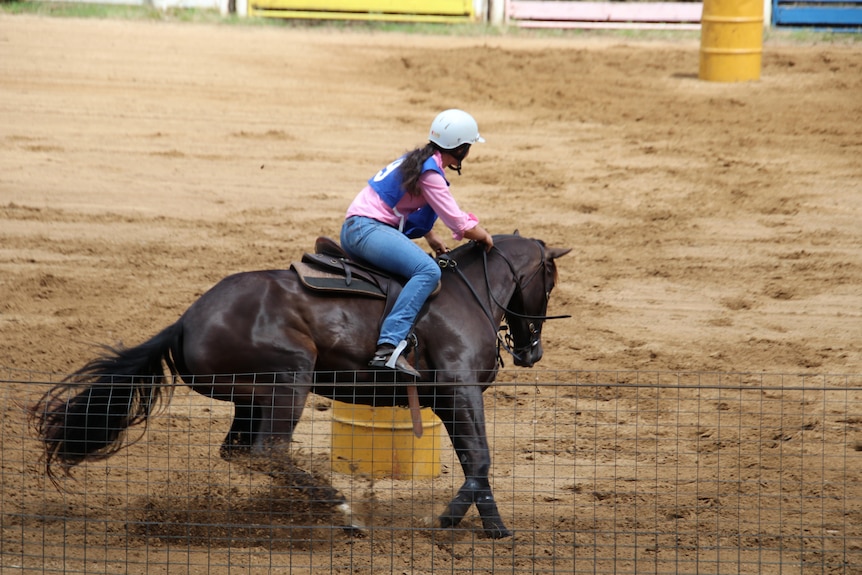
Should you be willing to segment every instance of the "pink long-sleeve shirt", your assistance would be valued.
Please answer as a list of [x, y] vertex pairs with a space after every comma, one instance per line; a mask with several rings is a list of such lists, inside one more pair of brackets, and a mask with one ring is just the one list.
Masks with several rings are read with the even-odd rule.
[[[430, 206], [446, 226], [450, 229], [455, 240], [463, 240], [464, 233], [477, 225], [479, 221], [475, 215], [462, 211], [453, 197], [445, 180], [439, 173], [429, 169], [419, 177], [419, 187], [423, 192], [417, 196], [406, 193], [396, 205], [394, 210], [386, 204], [375, 190], [368, 185], [360, 191], [347, 210], [346, 218], [354, 216], [365, 216], [398, 228], [402, 217], [406, 219], [411, 213], [426, 205]], [[438, 151], [433, 157], [442, 169], [442, 159]]]

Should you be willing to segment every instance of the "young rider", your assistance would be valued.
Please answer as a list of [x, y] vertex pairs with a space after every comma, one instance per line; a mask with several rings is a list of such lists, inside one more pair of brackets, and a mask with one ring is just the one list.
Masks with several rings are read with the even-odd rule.
[[492, 236], [479, 224], [477, 217], [461, 210], [452, 195], [444, 171], [445, 166], [460, 172], [462, 163], [469, 153], [472, 144], [485, 141], [479, 134], [477, 123], [471, 115], [459, 109], [450, 109], [440, 113], [432, 123], [427, 144], [403, 155], [372, 177], [348, 208], [340, 238], [342, 246], [351, 258], [366, 262], [407, 280], [393, 307], [383, 322], [377, 343], [378, 348], [368, 365], [373, 367], [394, 369], [415, 377], [420, 375], [401, 354], [407, 344], [406, 340], [424, 303], [435, 288], [441, 276], [440, 267], [411, 239], [423, 236], [437, 255], [448, 251], [444, 241], [431, 229], [438, 217], [450, 229], [455, 240], [466, 238], [484, 244], [489, 251], [493, 246]]

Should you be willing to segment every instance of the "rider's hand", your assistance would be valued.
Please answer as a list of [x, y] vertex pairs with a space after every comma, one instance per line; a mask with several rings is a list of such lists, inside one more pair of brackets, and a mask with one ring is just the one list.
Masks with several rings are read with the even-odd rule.
[[425, 238], [431, 248], [437, 256], [445, 253], [449, 251], [447, 247], [440, 237], [432, 231], [425, 235]]
[[493, 247], [493, 238], [486, 230], [479, 225], [476, 225], [475, 227], [465, 232], [464, 237], [471, 240], [484, 244], [486, 251], [490, 251]]

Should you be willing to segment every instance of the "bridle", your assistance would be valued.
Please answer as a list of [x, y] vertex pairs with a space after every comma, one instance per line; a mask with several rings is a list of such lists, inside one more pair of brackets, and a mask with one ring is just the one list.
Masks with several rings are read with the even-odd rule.
[[[457, 273], [467, 286], [491, 323], [497, 342], [497, 362], [503, 367], [501, 349], [505, 349], [516, 360], [539, 344], [541, 335], [541, 323], [547, 320], [571, 318], [571, 315], [530, 315], [514, 311], [498, 300], [491, 287], [488, 269], [488, 251], [483, 249], [482, 253], [485, 284], [489, 299], [504, 312], [505, 325], [497, 326], [490, 309], [485, 304], [473, 285], [460, 269], [456, 261], [447, 254], [443, 254], [437, 257], [438, 265], [443, 269], [449, 269]], [[541, 262], [529, 277], [522, 283], [519, 279], [519, 274], [510, 260], [498, 247], [492, 248], [493, 253], [499, 255], [506, 263], [515, 281], [515, 291], [523, 294], [526, 287], [541, 273], [544, 284], [543, 289], [546, 305], [549, 300], [550, 294], [547, 284], [547, 276], [548, 264], [545, 254], [545, 249], [541, 242], [534, 240], [541, 252]], [[517, 346], [508, 326], [509, 317], [516, 317], [521, 319], [528, 320], [529, 342], [522, 346]]]

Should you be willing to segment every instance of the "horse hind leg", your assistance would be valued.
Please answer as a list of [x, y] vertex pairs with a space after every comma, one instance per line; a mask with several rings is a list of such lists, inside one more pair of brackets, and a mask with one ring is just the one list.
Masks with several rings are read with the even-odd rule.
[[258, 423], [253, 435], [251, 452], [254, 468], [272, 477], [276, 488], [286, 488], [298, 491], [307, 497], [312, 504], [321, 504], [336, 510], [342, 515], [344, 530], [352, 535], [361, 535], [364, 531], [365, 527], [355, 515], [352, 508], [345, 497], [333, 487], [327, 479], [319, 477], [302, 469], [296, 465], [290, 451], [290, 444], [293, 433], [303, 411], [310, 387], [292, 382], [289, 384], [278, 383], [271, 388], [267, 396], [258, 396], [259, 416]]
[[268, 473], [273, 479], [275, 493], [286, 489], [299, 492], [313, 505], [322, 505], [339, 513], [343, 519], [342, 526], [346, 533], [353, 536], [363, 536], [367, 526], [355, 515], [351, 506], [343, 494], [333, 487], [329, 481], [322, 477], [304, 470], [295, 465], [290, 459], [281, 459], [281, 467], [277, 470], [271, 467]]
[[[321, 475], [309, 472], [299, 467], [295, 462], [289, 451], [276, 444], [267, 452], [255, 451], [253, 455], [244, 460], [249, 469], [268, 475], [273, 480], [271, 496], [276, 500], [288, 500], [294, 498], [296, 492], [301, 493], [312, 507], [321, 506], [334, 510], [341, 515], [343, 528], [348, 535], [355, 536], [364, 535], [366, 528], [362, 521], [355, 515], [351, 506], [344, 495], [337, 490], [328, 480]], [[292, 496], [287, 492], [293, 492]]]
[[232, 425], [220, 449], [220, 455], [222, 459], [229, 461], [239, 456], [246, 456], [251, 452], [261, 420], [261, 408], [253, 404], [240, 404], [235, 405]]

